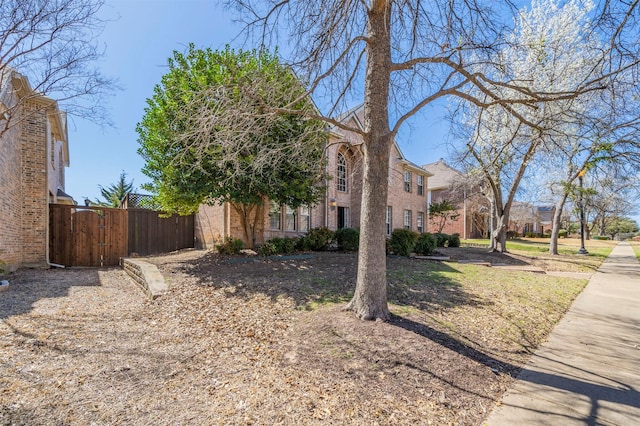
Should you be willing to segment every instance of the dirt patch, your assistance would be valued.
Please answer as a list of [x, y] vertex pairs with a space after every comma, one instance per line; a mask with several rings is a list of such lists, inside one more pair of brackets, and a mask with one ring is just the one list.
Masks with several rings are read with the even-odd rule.
[[[500, 271], [479, 266], [395, 258], [388, 258], [389, 299], [394, 317], [386, 323], [360, 321], [339, 309], [354, 291], [356, 255], [324, 252], [307, 256], [275, 259], [223, 257], [203, 251], [190, 251], [147, 259], [158, 266], [171, 287], [167, 295], [150, 302], [120, 269], [19, 271], [11, 276], [11, 290], [0, 294], [0, 353], [0, 419], [3, 424], [319, 424], [403, 425], [416, 424], [479, 424], [503, 394], [532, 349], [552, 327], [581, 287], [575, 281], [513, 273], [509, 287], [495, 287]], [[553, 298], [539, 295], [544, 287], [553, 286]], [[465, 252], [470, 257], [488, 253], [480, 248], [477, 253]]]

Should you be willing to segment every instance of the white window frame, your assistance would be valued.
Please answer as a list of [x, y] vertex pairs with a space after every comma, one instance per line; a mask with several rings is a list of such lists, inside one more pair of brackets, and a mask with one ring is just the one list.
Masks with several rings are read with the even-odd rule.
[[418, 175], [417, 178], [417, 195], [421, 196], [424, 195], [424, 178], [422, 175]]
[[409, 192], [410, 193], [412, 188], [411, 187], [412, 173], [409, 171], [405, 171], [404, 174], [404, 188], [405, 192]]
[[412, 229], [412, 214], [411, 210], [404, 210], [404, 227], [407, 229]]
[[386, 227], [386, 234], [387, 236], [391, 235], [392, 229], [392, 207], [387, 205], [386, 210], [386, 215], [385, 219]]
[[336, 189], [340, 192], [347, 192], [348, 188], [347, 181], [348, 175], [348, 171], [346, 158], [343, 153], [337, 153], [337, 167], [336, 165], [337, 174]]
[[337, 210], [337, 212], [338, 216], [341, 212], [343, 212], [342, 223], [343, 221], [343, 226], [342, 228], [338, 228], [338, 225], [341, 221], [339, 215], [335, 226], [339, 229], [349, 228], [350, 226], [350, 208], [348, 207], [339, 206]]
[[[272, 201], [270, 204], [269, 212], [270, 224], [270, 230], [282, 230], [282, 207], [278, 204]], [[277, 218], [277, 223], [275, 222]]]
[[417, 213], [417, 231], [421, 233], [422, 233], [425, 231], [424, 227], [424, 223], [425, 213], [420, 211], [418, 212]]
[[292, 208], [288, 206], [285, 206], [285, 231], [298, 231], [298, 226], [297, 222], [298, 218], [298, 213], [297, 209]]
[[309, 231], [311, 223], [310, 220], [310, 208], [307, 206], [301, 206], [299, 210], [300, 230], [301, 232], [305, 232]]

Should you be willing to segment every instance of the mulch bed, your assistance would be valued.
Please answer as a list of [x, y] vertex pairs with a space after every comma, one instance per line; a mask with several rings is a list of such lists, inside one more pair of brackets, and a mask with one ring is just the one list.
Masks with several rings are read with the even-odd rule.
[[[397, 425], [448, 424], [479, 425], [497, 402], [529, 355], [528, 350], [545, 336], [532, 330], [542, 324], [530, 324], [531, 330], [519, 330], [532, 340], [524, 342], [505, 332], [519, 308], [508, 295], [475, 293], [452, 282], [448, 274], [460, 273], [447, 264], [398, 258], [388, 258], [390, 298], [394, 315], [390, 322], [362, 322], [340, 308], [349, 298], [355, 284], [355, 254], [321, 253], [306, 257], [239, 262], [207, 252], [191, 251], [147, 259], [157, 264], [171, 287], [168, 294], [149, 302], [121, 269], [22, 270], [10, 275], [11, 289], [0, 294], [0, 424], [125, 424], [129, 425], [170, 424], [316, 424]], [[545, 331], [558, 318], [543, 319]], [[412, 284], [414, 279], [435, 284]]]

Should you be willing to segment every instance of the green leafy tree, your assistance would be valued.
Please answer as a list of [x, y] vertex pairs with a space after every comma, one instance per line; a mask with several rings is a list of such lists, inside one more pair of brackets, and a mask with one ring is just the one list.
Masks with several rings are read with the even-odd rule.
[[620, 234], [632, 234], [638, 232], [638, 224], [634, 220], [624, 217], [618, 217], [611, 221], [611, 223], [605, 228], [604, 232], [612, 238], [610, 239], [615, 239], [616, 236]]
[[436, 227], [438, 233], [442, 233], [443, 229], [449, 222], [458, 220], [459, 215], [458, 208], [452, 201], [445, 199], [438, 202], [432, 202], [429, 206], [429, 219]]
[[106, 187], [99, 185], [98, 186], [105, 201], [97, 199], [97, 204], [102, 206], [118, 208], [126, 195], [134, 190], [133, 180], [127, 182], [126, 178], [127, 174], [122, 170], [118, 182], [117, 182]]
[[[324, 123], [307, 118], [315, 109], [302, 84], [290, 69], [281, 64], [276, 54], [255, 51], [236, 51], [229, 48], [219, 51], [197, 49], [191, 44], [186, 53], [175, 52], [168, 64], [169, 70], [155, 88], [153, 97], [147, 100], [144, 117], [137, 127], [140, 145], [139, 152], [146, 161], [143, 171], [152, 181], [143, 187], [153, 193], [157, 202], [165, 211], [186, 214], [196, 212], [200, 204], [229, 203], [242, 219], [245, 241], [250, 246], [254, 245], [256, 229], [264, 216], [264, 205], [267, 200], [295, 208], [316, 203], [323, 192], [324, 173], [323, 154], [327, 139]], [[286, 106], [290, 112], [276, 115], [266, 113]]]

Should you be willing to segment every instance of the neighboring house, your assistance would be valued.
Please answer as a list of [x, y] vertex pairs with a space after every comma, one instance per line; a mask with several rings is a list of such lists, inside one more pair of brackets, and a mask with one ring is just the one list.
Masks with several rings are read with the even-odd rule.
[[48, 262], [49, 203], [74, 203], [73, 199], [64, 192], [65, 178], [65, 167], [69, 167], [69, 157], [66, 115], [60, 111], [56, 102], [33, 91], [26, 77], [5, 67], [0, 78], [0, 165], [0, 259], [10, 271], [22, 266], [45, 266]]
[[[332, 178], [327, 181], [327, 189], [324, 199], [314, 206], [292, 209], [286, 206], [269, 203], [264, 207], [262, 214], [263, 219], [257, 226], [255, 245], [276, 237], [297, 236], [317, 227], [326, 227], [332, 230], [343, 228], [356, 228], [360, 226], [361, 216], [362, 172], [362, 138], [358, 133], [350, 132], [335, 127], [330, 130], [329, 143], [326, 152], [327, 172]], [[427, 180], [430, 173], [405, 158], [395, 142], [391, 151], [389, 165], [388, 192], [388, 205], [386, 211], [386, 227], [384, 231], [388, 236], [395, 228], [408, 228], [418, 232], [426, 232], [427, 217], [426, 208]], [[202, 206], [196, 217], [196, 243], [198, 247], [212, 247], [225, 237], [244, 238], [239, 217], [227, 202], [223, 205], [209, 206]], [[362, 129], [363, 116], [364, 110], [362, 106], [348, 112], [339, 118], [341, 122]]]
[[[459, 217], [454, 221], [449, 221], [441, 232], [447, 234], [459, 234], [462, 239], [486, 237], [486, 231], [488, 227], [488, 204], [484, 196], [476, 190], [466, 189], [461, 183], [466, 180], [463, 173], [448, 165], [444, 160], [440, 159], [436, 162], [421, 166], [432, 174], [429, 183], [427, 198], [427, 207], [436, 202], [440, 202], [446, 199], [452, 202], [458, 209]], [[427, 228], [429, 232], [438, 232], [433, 223], [429, 219]]]
[[555, 210], [555, 206], [535, 206], [529, 203], [519, 202], [514, 202], [511, 209], [510, 218], [509, 230], [514, 232], [519, 235], [524, 236], [528, 234], [542, 234], [551, 232], [553, 221], [553, 215]]
[[[444, 160], [440, 159], [439, 161], [421, 166], [432, 174], [429, 183], [427, 198], [428, 207], [433, 202], [439, 202], [447, 198], [458, 207], [459, 216], [457, 220], [448, 222], [442, 232], [448, 234], [459, 233], [462, 239], [488, 238], [490, 230], [490, 203], [480, 188], [471, 188], [465, 174], [448, 165]], [[537, 207], [527, 203], [515, 201], [511, 207], [509, 229], [520, 235], [530, 233], [541, 234], [551, 229], [554, 207], [541, 206]], [[436, 232], [435, 225], [429, 221], [427, 228], [429, 232]]]

